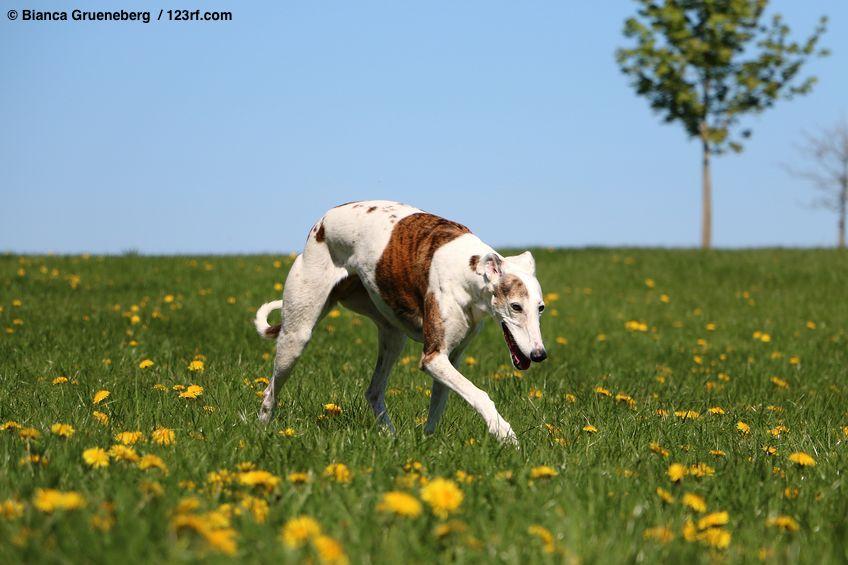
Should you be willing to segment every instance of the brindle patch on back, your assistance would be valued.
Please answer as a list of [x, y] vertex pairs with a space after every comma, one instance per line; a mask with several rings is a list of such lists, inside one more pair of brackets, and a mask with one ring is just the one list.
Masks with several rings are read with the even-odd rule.
[[317, 242], [323, 242], [325, 239], [325, 229], [323, 221], [322, 221], [315, 235], [315, 238]]
[[389, 241], [376, 266], [376, 281], [381, 297], [401, 321], [415, 330], [421, 330], [424, 326], [425, 298], [428, 292], [430, 267], [434, 253], [442, 246], [466, 233], [470, 233], [469, 229], [462, 225], [428, 213], [415, 213], [400, 219], [394, 226]]
[[512, 300], [521, 300], [526, 298], [529, 294], [528, 290], [523, 281], [517, 276], [510, 274], [505, 274], [501, 279], [495, 290], [494, 295], [495, 301], [500, 304], [504, 304]]
[[480, 258], [480, 256], [478, 255], [472, 255], [469, 260], [469, 266], [472, 272], [476, 272]]

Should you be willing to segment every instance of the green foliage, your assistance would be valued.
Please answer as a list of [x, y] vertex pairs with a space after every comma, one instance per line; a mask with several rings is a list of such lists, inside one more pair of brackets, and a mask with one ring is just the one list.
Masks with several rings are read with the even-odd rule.
[[[416, 366], [421, 346], [410, 344], [390, 380], [387, 404], [399, 432], [394, 438], [379, 430], [364, 396], [376, 354], [376, 333], [369, 322], [342, 308], [322, 322], [283, 392], [277, 419], [266, 430], [255, 423], [263, 377], [270, 376], [274, 344], [257, 338], [250, 319], [259, 303], [275, 298], [292, 260], [269, 257], [0, 257], [0, 423], [11, 419], [40, 431], [41, 437], [24, 442], [13, 428], [0, 433], [0, 563], [301, 563], [315, 555], [283, 546], [279, 530], [288, 519], [301, 514], [313, 516], [327, 534], [341, 541], [352, 563], [673, 563], [758, 562], [760, 551], [774, 563], [845, 563], [848, 449], [842, 426], [848, 426], [848, 301], [844, 301], [848, 256], [834, 251], [720, 251], [605, 250], [539, 251], [534, 252], [548, 307], [542, 321], [550, 359], [515, 378], [499, 327], [488, 323], [466, 353], [477, 362], [463, 361], [462, 372], [487, 392], [520, 436], [521, 449], [504, 448], [488, 437], [479, 415], [453, 395], [436, 436], [422, 435], [430, 381]], [[392, 518], [376, 510], [383, 492], [398, 489], [420, 496], [420, 484], [403, 468], [408, 460], [421, 461], [423, 477], [454, 477], [459, 470], [476, 477], [459, 485], [465, 497], [455, 517], [467, 530], [440, 537], [433, 530], [443, 522], [426, 509], [418, 518]], [[237, 547], [234, 557], [214, 552], [197, 534], [172, 524], [181, 498], [196, 496], [203, 512], [237, 504], [246, 490], [270, 504], [264, 523], [243, 514], [230, 517]], [[703, 516], [680, 504], [685, 492], [703, 496], [709, 511], [728, 511], [731, 543], [723, 552], [682, 538], [683, 524]], [[118, 432], [137, 429], [145, 435], [133, 448], [163, 458], [169, 474], [113, 460], [107, 468], [90, 469], [81, 456], [88, 447], [111, 448]], [[249, 461], [284, 481], [270, 492], [233, 485], [215, 488], [209, 473]], [[80, 492], [86, 508], [45, 514], [31, 504], [38, 487]], [[716, 474], [672, 483], [667, 474], [670, 463], [710, 465]], [[346, 485], [321, 477], [325, 466], [345, 462], [354, 476]], [[160, 425], [175, 430], [176, 444], [166, 447], [151, 441], [151, 431]], [[779, 514], [794, 517], [800, 530], [788, 533], [765, 523]], [[180, 398], [173, 386], [193, 383], [205, 388], [199, 399]], [[802, 468], [787, 460], [794, 451], [810, 453], [818, 465]], [[49, 432], [54, 422], [70, 423], [77, 432], [66, 440]], [[560, 473], [547, 480], [531, 480], [530, 470], [544, 464]], [[674, 540], [645, 539], [645, 530], [667, 526]], [[527, 530], [535, 523], [552, 531], [551, 547]], [[192, 373], [187, 367], [198, 354], [205, 355], [205, 371]], [[21, 501], [22, 515], [2, 511], [6, 499]], [[312, 474], [305, 485], [285, 480], [292, 471]], [[341, 405], [342, 414], [323, 419], [325, 402]], [[113, 514], [114, 524], [105, 532], [92, 519]], [[656, 494], [660, 486], [678, 501], [667, 505]], [[95, 406], [92, 395], [103, 388], [112, 394]], [[26, 462], [27, 455], [42, 455], [47, 465]], [[95, 409], [110, 416], [105, 425], [92, 417]], [[649, 449], [653, 441], [669, 452], [666, 457]], [[789, 429], [775, 438], [768, 432], [781, 424]], [[749, 435], [735, 429], [740, 420], [751, 426]], [[765, 444], [778, 448], [773, 456], [762, 451]], [[700, 418], [674, 416], [692, 410]], [[293, 437], [277, 433], [290, 426]]]
[[690, 137], [700, 138], [712, 153], [742, 150], [740, 138], [747, 138], [751, 131], [742, 129], [737, 136], [733, 131], [742, 115], [760, 113], [781, 100], [809, 93], [817, 79], [812, 76], [801, 78], [801, 69], [810, 57], [827, 55], [827, 51], [819, 48], [819, 41], [826, 28], [827, 17], [822, 17], [817, 27], [805, 41], [800, 42], [789, 39], [790, 29], [778, 13], [767, 23], [762, 22], [768, 0], [636, 0], [640, 5], [637, 16], [625, 20], [624, 35], [636, 44], [616, 51], [616, 58], [623, 72], [632, 78], [632, 85], [667, 122], [680, 121]]

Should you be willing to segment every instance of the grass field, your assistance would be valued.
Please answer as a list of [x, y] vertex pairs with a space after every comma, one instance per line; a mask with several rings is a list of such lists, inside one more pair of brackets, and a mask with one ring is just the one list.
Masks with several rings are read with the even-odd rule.
[[[116, 562], [217, 560], [363, 562], [627, 562], [690, 561], [845, 562], [848, 558], [848, 300], [848, 255], [829, 251], [674, 251], [634, 250], [536, 251], [539, 275], [549, 305], [542, 324], [550, 359], [520, 375], [513, 374], [499, 329], [490, 323], [468, 350], [461, 371], [488, 393], [519, 435], [521, 449], [502, 446], [486, 435], [483, 421], [454, 396], [435, 436], [422, 435], [430, 382], [417, 367], [420, 346], [412, 343], [391, 378], [387, 402], [398, 432], [395, 438], [378, 429], [363, 395], [375, 357], [376, 333], [368, 321], [342, 309], [325, 318], [282, 395], [277, 418], [267, 430], [255, 423], [264, 378], [270, 376], [273, 343], [257, 338], [250, 321], [258, 304], [279, 297], [290, 257], [0, 257], [0, 485], [0, 562]], [[383, 500], [390, 490], [411, 494]]]

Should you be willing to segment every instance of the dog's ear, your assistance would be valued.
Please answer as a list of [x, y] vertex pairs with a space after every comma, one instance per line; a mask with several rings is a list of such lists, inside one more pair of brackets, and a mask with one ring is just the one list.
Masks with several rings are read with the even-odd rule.
[[505, 259], [522, 271], [535, 275], [535, 267], [536, 269], [535, 261], [530, 251], [526, 251], [519, 255], [508, 257]]
[[478, 265], [478, 271], [483, 277], [486, 284], [490, 286], [497, 285], [498, 282], [502, 273], [502, 265], [503, 259], [495, 253], [489, 253], [482, 258]]

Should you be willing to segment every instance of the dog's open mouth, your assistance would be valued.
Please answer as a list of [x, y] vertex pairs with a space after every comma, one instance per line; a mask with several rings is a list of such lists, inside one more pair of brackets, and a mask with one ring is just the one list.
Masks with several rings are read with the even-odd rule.
[[531, 364], [531, 360], [522, 353], [505, 322], [502, 322], [502, 328], [505, 340], [508, 346], [513, 364], [518, 370], [527, 370]]

